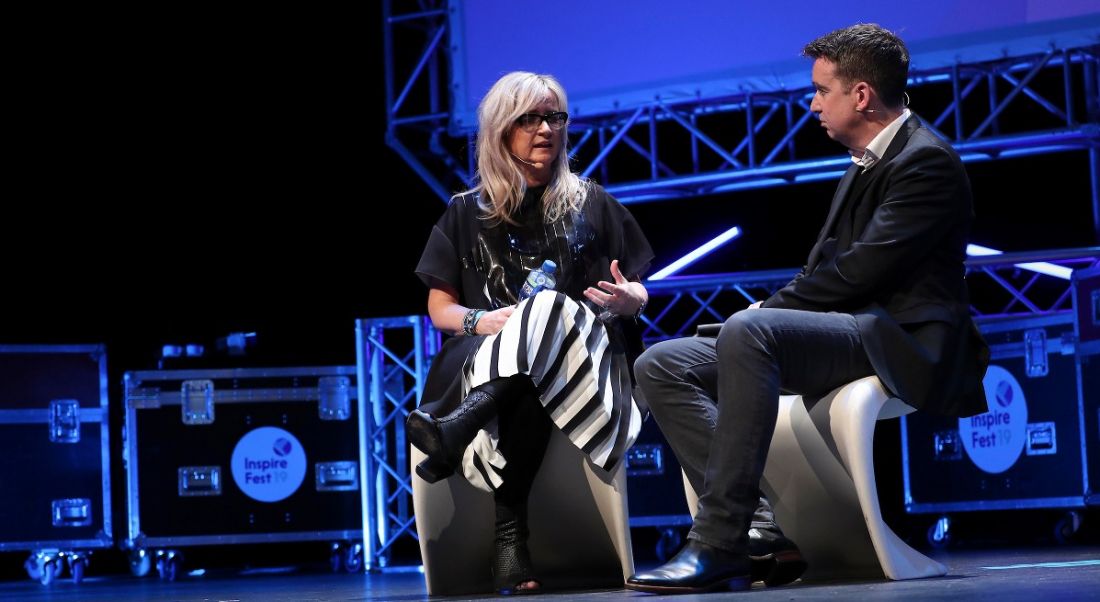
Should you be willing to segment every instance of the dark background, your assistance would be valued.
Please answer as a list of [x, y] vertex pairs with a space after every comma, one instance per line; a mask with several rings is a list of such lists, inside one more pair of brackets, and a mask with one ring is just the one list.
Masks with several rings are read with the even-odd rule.
[[[207, 343], [232, 331], [257, 331], [257, 353], [290, 365], [354, 362], [353, 319], [423, 313], [427, 289], [411, 274], [430, 229], [445, 206], [384, 143], [385, 123], [381, 15], [269, 12], [252, 14], [148, 15], [144, 27], [46, 29], [16, 65], [5, 173], [8, 177], [0, 236], [4, 266], [0, 342], [107, 342], [112, 371], [153, 367], [161, 343]], [[691, 274], [800, 266], [828, 209], [835, 181], [629, 206], [656, 249], [656, 270], [730, 226], [741, 225], [744, 235], [688, 270]], [[1008, 251], [1094, 245], [1086, 153], [1079, 152], [968, 164], [976, 200], [974, 241]], [[814, 127], [806, 134], [836, 155], [844, 151]], [[398, 47], [399, 62], [419, 50]], [[920, 113], [922, 99], [916, 93], [912, 107]]]
[[[121, 373], [156, 367], [161, 344], [200, 343], [212, 349], [217, 338], [235, 331], [256, 331], [258, 343], [248, 362], [278, 365], [354, 364], [354, 318], [422, 314], [427, 291], [412, 274], [424, 242], [444, 205], [384, 143], [385, 108], [380, 10], [359, 14], [277, 12], [258, 13], [128, 15], [125, 26], [102, 14], [92, 27], [79, 21], [38, 23], [13, 62], [0, 245], [4, 268], [0, 283], [0, 343], [106, 343], [111, 382], [113, 458], [119, 457]], [[630, 207], [655, 248], [659, 269], [731, 225], [740, 225], [746, 235], [692, 268], [693, 274], [800, 266], [827, 211], [835, 181]], [[1086, 154], [1076, 153], [968, 165], [977, 202], [974, 241], [1009, 251], [1094, 245]], [[895, 424], [882, 429], [883, 467], [900, 466]], [[901, 515], [900, 484], [880, 473], [887, 515]], [[116, 473], [116, 539], [124, 538], [122, 477]]]

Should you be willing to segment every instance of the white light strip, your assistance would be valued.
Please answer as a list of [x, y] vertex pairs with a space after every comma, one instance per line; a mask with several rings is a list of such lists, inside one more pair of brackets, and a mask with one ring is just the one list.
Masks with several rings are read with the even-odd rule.
[[719, 246], [737, 237], [741, 234], [739, 227], [734, 226], [713, 239], [662, 269], [648, 278], [648, 280], [660, 280], [672, 275], [705, 256], [715, 249]]
[[[1071, 280], [1072, 269], [1067, 267], [1061, 266], [1046, 262], [1026, 262], [1028, 263], [1013, 264], [1019, 268], [1054, 277], [1066, 280]], [[966, 251], [969, 256], [979, 256], [1002, 255], [1002, 251], [974, 244], [968, 244]]]

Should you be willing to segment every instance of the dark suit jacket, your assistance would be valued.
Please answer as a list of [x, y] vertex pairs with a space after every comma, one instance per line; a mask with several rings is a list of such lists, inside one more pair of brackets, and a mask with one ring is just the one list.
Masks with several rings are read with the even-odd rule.
[[800, 275], [762, 303], [762, 307], [850, 313], [857, 318], [867, 356], [884, 385], [901, 399], [919, 409], [950, 416], [967, 416], [987, 411], [982, 380], [990, 352], [970, 319], [968, 294], [964, 276], [965, 249], [973, 214], [970, 184], [957, 153], [912, 115], [903, 125], [880, 160], [866, 173], [853, 164], [840, 182], [824, 227]]

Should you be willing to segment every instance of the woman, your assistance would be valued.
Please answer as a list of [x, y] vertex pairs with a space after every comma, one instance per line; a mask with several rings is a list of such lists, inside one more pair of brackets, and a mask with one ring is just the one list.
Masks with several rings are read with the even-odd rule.
[[[529, 593], [540, 587], [527, 553], [526, 503], [552, 428], [558, 428], [599, 467], [612, 469], [638, 434], [642, 417], [633, 399], [630, 367], [642, 348], [637, 319], [649, 297], [639, 280], [653, 258], [651, 247], [629, 212], [597, 185], [570, 172], [567, 151], [567, 100], [562, 86], [551, 76], [514, 71], [497, 81], [478, 107], [478, 185], [454, 198], [432, 232], [416, 272], [429, 287], [428, 311], [436, 328], [453, 334], [433, 361], [420, 408], [411, 414], [406, 427], [409, 440], [429, 457], [416, 468], [419, 476], [432, 483], [459, 471], [473, 484], [493, 494], [496, 507], [494, 585], [500, 593]], [[557, 263], [556, 287], [521, 302], [518, 295], [527, 274], [548, 259]]]

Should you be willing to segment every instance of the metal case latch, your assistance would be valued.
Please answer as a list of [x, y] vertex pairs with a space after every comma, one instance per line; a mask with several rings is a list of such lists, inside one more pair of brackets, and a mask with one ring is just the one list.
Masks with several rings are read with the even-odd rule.
[[76, 443], [80, 441], [80, 411], [78, 399], [56, 399], [49, 402], [49, 441], [56, 443]]
[[69, 498], [53, 500], [51, 506], [52, 526], [57, 527], [80, 527], [90, 525], [92, 521], [91, 500], [87, 498]]
[[156, 387], [133, 387], [126, 390], [126, 399], [127, 407], [132, 407], [136, 409], [155, 409], [161, 407], [160, 393], [160, 389]]
[[186, 466], [178, 468], [178, 493], [181, 497], [204, 496], [214, 496], [221, 495], [221, 466]]
[[940, 461], [959, 460], [962, 456], [962, 447], [958, 430], [945, 430], [934, 433], [934, 459]]
[[321, 462], [315, 465], [315, 479], [317, 491], [353, 491], [358, 489], [358, 462], [352, 461]]
[[1056, 430], [1056, 424], [1053, 422], [1043, 422], [1041, 423], [1031, 423], [1027, 425], [1027, 430], [1026, 451], [1027, 455], [1048, 455], [1057, 453]]
[[215, 418], [214, 409], [214, 383], [210, 380], [187, 380], [182, 382], [180, 395], [182, 410], [182, 422], [187, 425], [201, 425], [213, 423]]
[[342, 376], [335, 377], [319, 377], [318, 384], [319, 416], [321, 420], [347, 420], [350, 416], [350, 379]]
[[1046, 342], [1047, 339], [1045, 330], [1041, 329], [1032, 329], [1024, 332], [1024, 342], [1025, 362], [1026, 372], [1027, 376], [1033, 378], [1046, 376], [1049, 372], [1049, 364], [1047, 355]]

